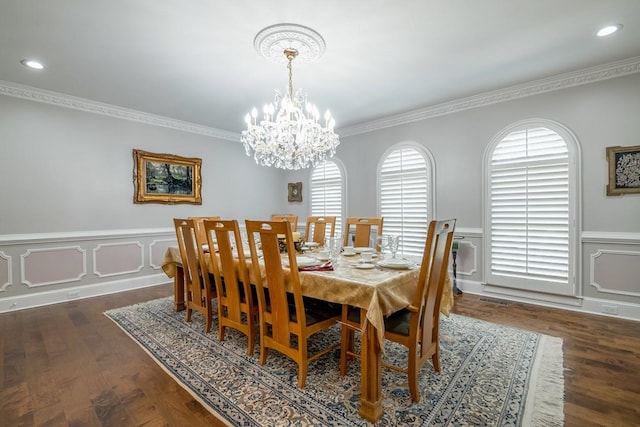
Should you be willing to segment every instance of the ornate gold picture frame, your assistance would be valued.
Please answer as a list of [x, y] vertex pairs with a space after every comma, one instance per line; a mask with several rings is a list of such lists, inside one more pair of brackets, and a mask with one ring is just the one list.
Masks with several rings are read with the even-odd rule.
[[288, 183], [288, 201], [291, 202], [302, 202], [302, 182], [298, 182], [294, 183]]
[[188, 158], [170, 154], [159, 154], [133, 149], [134, 165], [133, 176], [134, 188], [134, 203], [189, 204], [202, 204], [201, 193], [201, 166], [202, 160], [198, 158]]
[[607, 196], [635, 193], [640, 193], [640, 146], [631, 146], [627, 147], [615, 146], [606, 148], [608, 164], [608, 177]]

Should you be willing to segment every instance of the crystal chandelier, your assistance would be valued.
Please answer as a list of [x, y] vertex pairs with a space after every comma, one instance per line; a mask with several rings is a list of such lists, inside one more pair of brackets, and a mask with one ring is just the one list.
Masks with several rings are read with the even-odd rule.
[[247, 155], [252, 156], [259, 165], [295, 170], [314, 166], [333, 156], [339, 143], [339, 137], [334, 131], [334, 121], [328, 109], [322, 119], [317, 108], [307, 100], [306, 94], [299, 88], [294, 95], [292, 80], [292, 62], [298, 55], [298, 50], [292, 47], [283, 48], [288, 65], [289, 74], [288, 89], [284, 95], [277, 90], [274, 102], [264, 106], [262, 119], [258, 119], [258, 112], [255, 107], [245, 118], [247, 129], [242, 132], [241, 139]]

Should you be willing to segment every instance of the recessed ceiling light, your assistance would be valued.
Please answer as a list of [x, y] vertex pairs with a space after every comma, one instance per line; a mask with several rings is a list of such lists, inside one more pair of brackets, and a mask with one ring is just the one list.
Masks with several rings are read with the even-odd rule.
[[609, 25], [602, 28], [597, 32], [597, 36], [602, 37], [604, 37], [612, 34], [622, 29], [622, 25], [620, 24], [616, 24], [614, 25]]
[[41, 70], [45, 67], [39, 62], [34, 60], [24, 59], [20, 61], [23, 65], [29, 68], [40, 70]]

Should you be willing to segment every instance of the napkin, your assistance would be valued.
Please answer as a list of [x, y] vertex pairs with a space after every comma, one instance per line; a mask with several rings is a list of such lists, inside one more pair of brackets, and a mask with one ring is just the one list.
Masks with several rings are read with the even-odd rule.
[[301, 267], [298, 268], [299, 271], [333, 271], [334, 269], [333, 265], [332, 265], [331, 261], [330, 261], [323, 264], [315, 266]]

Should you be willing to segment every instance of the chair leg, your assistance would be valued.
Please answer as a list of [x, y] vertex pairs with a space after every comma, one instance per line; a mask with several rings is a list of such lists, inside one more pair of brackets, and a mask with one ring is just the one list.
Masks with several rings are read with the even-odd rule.
[[190, 308], [187, 302], [186, 317], [186, 322], [191, 322], [192, 312], [192, 308]]
[[341, 329], [341, 339], [340, 362], [340, 375], [342, 376], [346, 375], [346, 372], [348, 364], [348, 359], [351, 357], [347, 355], [347, 351], [354, 352], [354, 338], [355, 334], [353, 330], [342, 324]]
[[261, 340], [260, 353], [260, 359], [259, 361], [260, 365], [264, 365], [266, 362], [268, 350], [262, 343], [263, 340]]
[[417, 355], [410, 351], [408, 363], [408, 370], [407, 370], [410, 395], [413, 402], [419, 402], [420, 398], [418, 390], [418, 376], [419, 372], [417, 364]]
[[211, 310], [207, 310], [207, 312], [205, 316], [206, 320], [205, 333], [209, 333], [211, 329], [212, 325], [212, 315]]
[[307, 356], [307, 346], [305, 341], [301, 342], [303, 343], [298, 343], [299, 346], [300, 360], [298, 364], [299, 365], [298, 374], [298, 383], [297, 385], [301, 390], [304, 386], [306, 381], [308, 361]]
[[439, 355], [439, 345], [436, 345], [435, 351], [432, 357], [432, 361], [434, 369], [436, 372], [440, 372], [441, 370]]
[[249, 331], [247, 335], [248, 340], [247, 347], [247, 354], [248, 356], [252, 356], [254, 352], [255, 340], [255, 329], [253, 325], [249, 323]]

